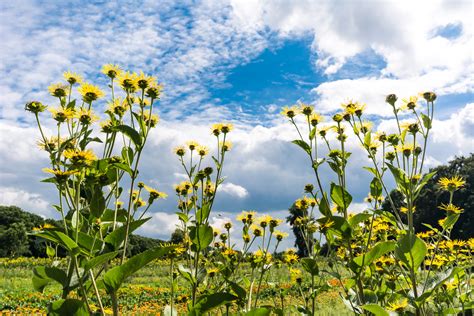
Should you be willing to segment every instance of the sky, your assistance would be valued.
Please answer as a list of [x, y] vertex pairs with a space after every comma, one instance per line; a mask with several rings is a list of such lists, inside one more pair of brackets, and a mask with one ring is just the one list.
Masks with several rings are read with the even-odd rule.
[[[282, 107], [300, 102], [313, 104], [316, 110], [329, 118], [340, 109], [340, 104], [349, 100], [367, 103], [366, 112], [377, 124], [375, 129], [391, 131], [395, 127], [390, 108], [384, 101], [387, 94], [396, 93], [400, 99], [428, 90], [436, 92], [438, 96], [433, 130], [427, 153], [427, 167], [434, 167], [458, 156], [470, 154], [474, 149], [473, 48], [473, 1], [392, 1], [384, 0], [324, 1], [285, 0], [133, 1], [30, 1], [0, 2], [0, 168], [0, 204], [15, 205], [44, 217], [59, 217], [52, 206], [56, 201], [55, 189], [39, 181], [45, 177], [41, 169], [48, 165], [48, 157], [35, 146], [39, 136], [32, 116], [24, 111], [24, 103], [37, 99], [48, 105], [56, 102], [47, 92], [48, 85], [61, 79], [62, 73], [69, 70], [80, 73], [89, 81], [106, 89], [107, 79], [99, 73], [102, 65], [108, 63], [120, 64], [124, 69], [156, 75], [165, 88], [157, 111], [161, 119], [146, 148], [142, 162], [142, 180], [168, 193], [169, 197], [151, 207], [151, 219], [138, 233], [167, 240], [177, 222], [173, 185], [183, 180], [183, 172], [171, 149], [191, 139], [214, 148], [208, 127], [213, 123], [225, 121], [236, 125], [229, 138], [234, 144], [224, 168], [226, 179], [217, 197], [211, 223], [218, 226], [247, 209], [284, 218], [293, 201], [302, 195], [304, 184], [314, 181], [304, 154], [289, 142], [297, 136], [291, 126], [279, 113]], [[348, 147], [353, 153], [348, 175], [349, 187], [354, 199], [351, 211], [362, 211], [365, 206], [363, 200], [369, 190], [370, 174], [361, 168], [370, 163], [355, 139], [349, 138]], [[45, 114], [43, 119], [46, 133], [52, 133], [55, 123]], [[323, 181], [329, 186], [332, 176], [328, 168], [322, 170]], [[105, 100], [94, 105], [97, 112], [104, 110]], [[238, 236], [238, 226], [232, 234]], [[291, 238], [284, 243], [291, 246]]]

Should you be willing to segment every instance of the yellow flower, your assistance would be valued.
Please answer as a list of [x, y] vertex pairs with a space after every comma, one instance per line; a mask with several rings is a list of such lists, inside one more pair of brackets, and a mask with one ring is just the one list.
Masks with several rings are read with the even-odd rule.
[[438, 208], [445, 211], [453, 213], [458, 214], [462, 213], [464, 209], [458, 207], [451, 203], [450, 204], [446, 204], [442, 203]]
[[181, 157], [184, 156], [186, 152], [186, 148], [183, 146], [177, 146], [179, 147], [175, 147], [174, 150], [173, 150], [175, 154]]
[[407, 99], [402, 99], [402, 104], [400, 107], [400, 109], [405, 110], [413, 110], [417, 107], [418, 97], [416, 96], [412, 96]]
[[150, 194], [149, 202], [150, 202], [156, 199], [161, 198], [166, 198], [168, 195], [166, 193], [162, 192], [160, 192], [146, 185], [144, 187]]
[[207, 269], [207, 275], [212, 278], [213, 277], [219, 272], [219, 269], [215, 268], [209, 268], [211, 269]]
[[39, 148], [48, 151], [53, 151], [57, 149], [57, 148], [66, 140], [62, 138], [58, 139], [59, 138], [54, 136], [47, 139], [38, 141], [37, 144]]
[[64, 122], [73, 118], [75, 114], [73, 109], [58, 107], [60, 108], [51, 108], [48, 110], [52, 113], [53, 119], [60, 123]]
[[230, 141], [226, 141], [224, 142], [220, 142], [219, 145], [222, 150], [222, 151], [226, 152], [231, 150], [232, 148], [232, 143]]
[[118, 115], [121, 119], [125, 113], [129, 108], [129, 105], [127, 101], [120, 98], [116, 98], [112, 101], [107, 103], [109, 104], [108, 110], [109, 112]]
[[32, 101], [25, 104], [25, 110], [36, 114], [44, 111], [47, 107], [47, 106], [38, 101]]
[[194, 150], [200, 146], [196, 141], [189, 141], [186, 143], [189, 149], [189, 150], [193, 151]]
[[128, 72], [122, 72], [118, 75], [117, 79], [120, 85], [125, 91], [132, 92], [132, 93], [136, 91], [138, 87], [136, 80], [136, 78], [132, 73]]
[[110, 120], [105, 120], [100, 123], [102, 132], [106, 133], [110, 133], [113, 132], [114, 123]]
[[227, 123], [221, 123], [220, 126], [221, 124], [220, 131], [224, 134], [226, 134], [233, 130], [233, 124]]
[[211, 126], [211, 133], [215, 135], [215, 136], [219, 136], [221, 132], [222, 126], [222, 124], [220, 123], [216, 123]]
[[44, 168], [43, 167], [43, 172], [45, 172], [53, 174], [58, 182], [61, 183], [65, 182], [69, 177], [70, 176], [78, 172], [77, 170], [72, 170], [64, 171], [56, 169]]
[[150, 86], [154, 86], [158, 83], [155, 81], [157, 81], [156, 77], [150, 76], [145, 75], [142, 70], [139, 74], [135, 73], [133, 75], [134, 79], [140, 89], [145, 89]]
[[[403, 206], [400, 207], [400, 212], [406, 214], [408, 213], [408, 208], [407, 208]], [[416, 208], [414, 205], [412, 208], [413, 214], [416, 210]]]
[[309, 117], [310, 124], [314, 127], [315, 126], [324, 120], [323, 116], [317, 113], [312, 113]]
[[136, 207], [142, 207], [146, 205], [146, 202], [140, 198], [138, 198], [135, 202]]
[[298, 284], [302, 283], [302, 273], [300, 269], [292, 268], [290, 268], [290, 274], [291, 282], [294, 283], [298, 283]]
[[159, 121], [159, 116], [155, 114], [152, 114], [150, 118], [150, 116], [148, 113], [144, 113], [143, 118], [144, 121], [146, 125], [150, 127], [151, 128], [155, 128]]
[[90, 103], [104, 96], [104, 92], [98, 87], [94, 85], [87, 83], [82, 83], [78, 89], [78, 91], [81, 95], [85, 103]]
[[365, 134], [371, 130], [373, 126], [373, 123], [369, 121], [364, 121], [361, 123], [356, 123], [354, 126], [354, 131], [357, 135], [360, 131], [361, 132], [364, 134]]
[[121, 68], [117, 65], [111, 64], [107, 64], [102, 67], [102, 73], [103, 73], [112, 79], [120, 75], [122, 72]]
[[280, 241], [289, 236], [289, 234], [285, 232], [275, 230], [274, 233], [275, 236], [278, 241]]
[[440, 179], [439, 179], [438, 183], [444, 190], [448, 191], [453, 192], [461, 188], [465, 185], [465, 181], [462, 177], [458, 176], [454, 176], [450, 178], [444, 177]]
[[392, 311], [399, 312], [403, 311], [407, 306], [408, 308], [408, 301], [405, 297], [404, 299], [388, 303], [388, 309]]
[[64, 72], [63, 75], [64, 79], [70, 84], [72, 85], [77, 83], [81, 84], [83, 80], [81, 76], [76, 73], [75, 73], [68, 71], [66, 72]]
[[154, 83], [155, 84], [150, 85], [146, 91], [146, 96], [152, 99], [156, 99], [159, 98], [160, 95], [163, 88], [162, 85]]
[[306, 104], [302, 103], [300, 106], [299, 111], [303, 114], [309, 117], [313, 112], [314, 109], [313, 106]]
[[265, 252], [260, 249], [259, 249], [253, 253], [253, 256], [254, 262], [262, 262], [266, 264], [268, 264], [270, 263], [272, 259], [272, 255], [268, 252]]
[[245, 224], [251, 224], [256, 213], [257, 212], [251, 211], [244, 211], [235, 218], [240, 221], [241, 221]]
[[93, 164], [91, 163], [97, 159], [97, 158], [93, 151], [89, 149], [89, 150], [82, 151], [75, 149], [69, 149], [63, 152], [63, 154], [66, 159], [69, 159], [72, 164], [77, 166], [82, 165], [88, 165]]
[[257, 220], [258, 224], [262, 227], [265, 228], [270, 222], [273, 218], [269, 215], [261, 215]]
[[68, 86], [62, 83], [58, 83], [54, 84], [51, 84], [48, 88], [49, 91], [52, 96], [57, 97], [63, 97], [67, 95]]
[[77, 113], [75, 115], [82, 124], [87, 125], [91, 124], [91, 123], [96, 121], [100, 118], [91, 111], [93, 110], [82, 109]]
[[284, 107], [281, 112], [282, 115], [287, 117], [288, 118], [292, 119], [293, 118], [300, 113], [298, 107], [294, 106], [290, 106], [292, 107]]
[[250, 228], [252, 231], [254, 236], [259, 237], [263, 235], [263, 231], [262, 228], [256, 225], [252, 225]]
[[207, 155], [209, 151], [209, 149], [205, 146], [201, 146], [201, 145], [197, 147], [196, 150], [199, 156], [203, 157]]
[[285, 253], [283, 256], [284, 262], [290, 265], [295, 264], [298, 260], [299, 258], [297, 254], [293, 253]]

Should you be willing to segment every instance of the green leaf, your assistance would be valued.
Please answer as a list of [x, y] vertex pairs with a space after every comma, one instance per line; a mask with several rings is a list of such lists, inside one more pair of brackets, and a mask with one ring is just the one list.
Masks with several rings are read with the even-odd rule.
[[84, 264], [84, 270], [87, 271], [103, 264], [114, 258], [118, 255], [118, 251], [113, 251], [115, 252], [111, 252], [100, 255], [91, 259]]
[[260, 307], [258, 308], [253, 309], [243, 315], [247, 316], [267, 316], [271, 315], [271, 310], [270, 308]]
[[370, 184], [370, 189], [371, 195], [375, 198], [376, 198], [382, 195], [382, 185], [379, 179], [375, 177], [374, 177]]
[[319, 268], [316, 260], [311, 258], [305, 258], [301, 259], [301, 264], [303, 268], [313, 276], [315, 276], [319, 274]]
[[421, 114], [423, 124], [426, 129], [431, 129], [432, 125], [431, 119], [426, 115], [424, 113], [420, 113], [420, 116]]
[[123, 160], [130, 166], [133, 161], [134, 153], [133, 155], [133, 150], [129, 147], [123, 147], [121, 153]]
[[[352, 235], [352, 228], [348, 221], [343, 217], [339, 216], [332, 216], [329, 220], [333, 221], [333, 225], [330, 227], [330, 231], [334, 232], [336, 235], [342, 238], [350, 238]], [[317, 221], [321, 223], [323, 223], [328, 220], [327, 219], [321, 218], [317, 220]]]
[[366, 253], [358, 256], [354, 258], [350, 265], [351, 269], [355, 272], [358, 272], [362, 268], [371, 264], [371, 263], [387, 253], [393, 251], [397, 244], [393, 241], [386, 241], [384, 242], [379, 242]]
[[358, 213], [353, 216], [347, 219], [352, 228], [354, 228], [360, 223], [370, 218], [372, 215], [368, 213]]
[[120, 287], [124, 280], [140, 269], [153, 260], [162, 257], [168, 253], [173, 247], [159, 247], [157, 248], [148, 250], [132, 257], [125, 262], [121, 265], [113, 268], [106, 272], [103, 279], [105, 287], [109, 293], [116, 292]]
[[416, 199], [421, 192], [422, 189], [427, 183], [437, 172], [438, 171], [434, 171], [430, 173], [424, 175], [420, 182], [416, 187], [415, 189], [415, 193], [414, 200], [416, 200]]
[[332, 213], [329, 206], [329, 202], [328, 201], [326, 192], [324, 192], [321, 200], [319, 204], [319, 210], [321, 214], [327, 217], [332, 217]]
[[[113, 222], [115, 215], [115, 210], [110, 209], [106, 209], [102, 215], [101, 218], [101, 222]], [[126, 210], [122, 209], [118, 209], [117, 212], [116, 221], [119, 222], [126, 222], [127, 218], [127, 214]]]
[[34, 288], [38, 291], [43, 292], [44, 288], [52, 281], [56, 281], [63, 286], [63, 289], [67, 284], [68, 280], [67, 275], [64, 271], [56, 267], [37, 266], [33, 270], [34, 275], [32, 280]]
[[350, 204], [352, 200], [352, 197], [343, 187], [336, 184], [332, 182], [331, 185], [331, 198], [334, 203], [340, 207], [343, 208], [347, 209]]
[[404, 189], [402, 191], [406, 192], [409, 184], [409, 179], [405, 173], [402, 169], [396, 167], [389, 163], [386, 163], [394, 177], [397, 184], [400, 189]]
[[199, 224], [201, 224], [207, 221], [209, 215], [211, 210], [210, 209], [210, 204], [208, 203], [204, 203], [202, 207], [196, 212], [196, 222]]
[[371, 133], [369, 130], [366, 134], [365, 132], [364, 139], [364, 144], [367, 149], [371, 144]]
[[369, 167], [363, 167], [363, 169], [367, 170], [373, 174], [375, 176], [377, 176], [377, 172], [375, 168]]
[[56, 253], [55, 249], [48, 245], [46, 247], [46, 251], [47, 255], [49, 258], [53, 258], [54, 257]]
[[186, 223], [190, 220], [189, 219], [188, 215], [182, 212], [177, 212], [174, 214], [178, 215], [179, 219], [183, 222]]
[[136, 147], [140, 147], [142, 143], [142, 139], [140, 135], [136, 130], [131, 127], [127, 125], [119, 125], [114, 128], [121, 132], [132, 140]]
[[442, 224], [441, 226], [446, 230], [448, 230], [452, 228], [456, 223], [458, 220], [460, 216], [460, 214], [452, 213], [448, 215], [447, 216], [445, 220]]
[[80, 228], [81, 224], [81, 217], [82, 217], [79, 211], [78, 210], [74, 210], [72, 214], [71, 221], [71, 225], [74, 229], [79, 228]]
[[238, 297], [232, 294], [223, 292], [215, 293], [199, 297], [194, 307], [189, 311], [188, 315], [201, 315], [221, 305], [229, 303], [238, 299]]
[[105, 209], [106, 205], [102, 190], [99, 186], [96, 186], [89, 204], [91, 213], [94, 217], [99, 218], [101, 217]]
[[67, 250], [72, 252], [77, 250], [79, 248], [78, 246], [70, 237], [59, 231], [47, 230], [49, 231], [44, 231], [40, 233], [35, 234], [35, 236], [41, 237], [48, 240], [52, 241], [62, 246]]
[[314, 139], [316, 132], [316, 127], [312, 128], [309, 134], [309, 139], [312, 140]]
[[419, 267], [423, 261], [427, 252], [427, 247], [423, 240], [413, 234], [406, 234], [398, 240], [395, 250], [395, 257], [404, 263], [409, 267], [416, 271]]
[[[130, 175], [134, 174], [133, 173], [133, 171], [127, 164], [123, 163], [113, 163], [112, 166], [116, 167], [116, 168], [126, 172]], [[112, 169], [114, 173], [116, 171]]]
[[294, 140], [291, 142], [297, 145], [307, 152], [309, 154], [311, 154], [311, 148], [309, 144], [302, 140]]
[[185, 267], [181, 264], [179, 264], [178, 267], [178, 271], [180, 274], [182, 276], [192, 284], [196, 284], [196, 280], [191, 270], [190, 269]]
[[376, 304], [367, 304], [361, 306], [362, 308], [370, 312], [376, 316], [389, 316], [390, 314], [384, 309], [380, 306]]
[[[104, 241], [107, 243], [112, 245], [114, 249], [119, 249], [122, 243], [125, 239], [126, 233], [126, 226], [124, 223], [124, 225], [116, 229], [108, 235], [105, 237]], [[150, 219], [150, 218], [151, 217], [143, 219], [134, 221], [130, 223], [129, 228], [129, 232], [130, 234]]]
[[69, 315], [74, 316], [88, 316], [89, 314], [87, 308], [85, 304], [82, 300], [74, 299], [61, 299], [52, 303], [49, 309], [48, 315], [57, 316]]
[[191, 227], [190, 230], [190, 236], [192, 243], [196, 246], [198, 250], [200, 250], [204, 249], [210, 245], [213, 239], [213, 230], [211, 226], [207, 225], [202, 225], [197, 228], [195, 227]]

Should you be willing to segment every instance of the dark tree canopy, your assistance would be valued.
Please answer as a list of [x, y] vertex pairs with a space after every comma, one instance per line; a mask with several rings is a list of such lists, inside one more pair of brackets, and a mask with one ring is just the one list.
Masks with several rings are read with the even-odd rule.
[[304, 241], [304, 239], [300, 229], [294, 225], [296, 218], [304, 216], [303, 215], [303, 211], [295, 206], [295, 204], [293, 204], [289, 209], [290, 216], [289, 214], [286, 219], [287, 223], [292, 226], [292, 230], [295, 237], [295, 247], [297, 248], [297, 252], [298, 256], [303, 257], [307, 257], [308, 255], [308, 250]]
[[[62, 227], [62, 222], [49, 219], [44, 219], [37, 215], [24, 211], [18, 207], [14, 206], [4, 206], [0, 205], [0, 257], [32, 256], [35, 257], [46, 257], [46, 250], [45, 241], [27, 234], [32, 231], [33, 227], [39, 227], [47, 223], [51, 224], [57, 227]], [[131, 256], [160, 245], [163, 241], [156, 239], [144, 237], [137, 235], [131, 235], [130, 241], [130, 247], [128, 248], [127, 255]], [[58, 250], [58, 256], [65, 255], [64, 251]]]
[[[449, 193], [441, 190], [437, 183], [440, 178], [447, 177], [449, 178], [456, 175], [461, 176], [466, 182], [465, 186], [454, 193], [453, 204], [464, 209], [450, 236], [455, 239], [468, 239], [474, 237], [474, 153], [467, 157], [460, 157], [456, 158], [447, 165], [439, 166], [430, 170], [430, 172], [436, 171], [436, 175], [430, 179], [423, 189], [416, 203], [416, 210], [414, 213], [414, 221], [415, 229], [418, 233], [429, 229], [423, 223], [428, 224], [434, 227], [438, 227], [438, 221], [445, 217], [445, 212], [439, 209], [440, 203], [449, 203]], [[401, 206], [401, 194], [393, 190], [390, 194], [397, 208]], [[391, 210], [390, 204], [387, 199], [382, 206], [384, 210]]]

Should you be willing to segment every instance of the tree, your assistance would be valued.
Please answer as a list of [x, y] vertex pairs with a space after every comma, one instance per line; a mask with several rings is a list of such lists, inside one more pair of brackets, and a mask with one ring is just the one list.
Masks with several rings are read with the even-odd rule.
[[[449, 178], [456, 175], [461, 176], [466, 182], [464, 187], [454, 193], [453, 203], [464, 210], [452, 231], [451, 237], [457, 239], [468, 239], [474, 237], [474, 200], [474, 153], [467, 157], [458, 157], [451, 161], [446, 165], [439, 166], [430, 170], [430, 172], [436, 171], [436, 175], [431, 179], [428, 182], [422, 190], [416, 204], [416, 210], [414, 213], [414, 226], [416, 231], [421, 232], [429, 229], [423, 224], [428, 224], [434, 227], [438, 227], [438, 221], [445, 217], [445, 212], [438, 208], [442, 203], [449, 203], [449, 193], [441, 190], [437, 183], [440, 178], [447, 177]], [[400, 193], [394, 190], [390, 194], [394, 202], [395, 206], [399, 209], [402, 203]], [[390, 204], [387, 199], [381, 207], [385, 210], [392, 211]]]
[[295, 237], [295, 247], [297, 247], [297, 253], [299, 257], [307, 257], [308, 255], [308, 250], [304, 241], [304, 239], [301, 231], [299, 227], [294, 226], [294, 221], [295, 223], [296, 218], [301, 217], [304, 215], [302, 210], [296, 207], [297, 206], [293, 203], [289, 210], [290, 215], [286, 218], [287, 224], [288, 222], [291, 227], [292, 225], [292, 230]]

